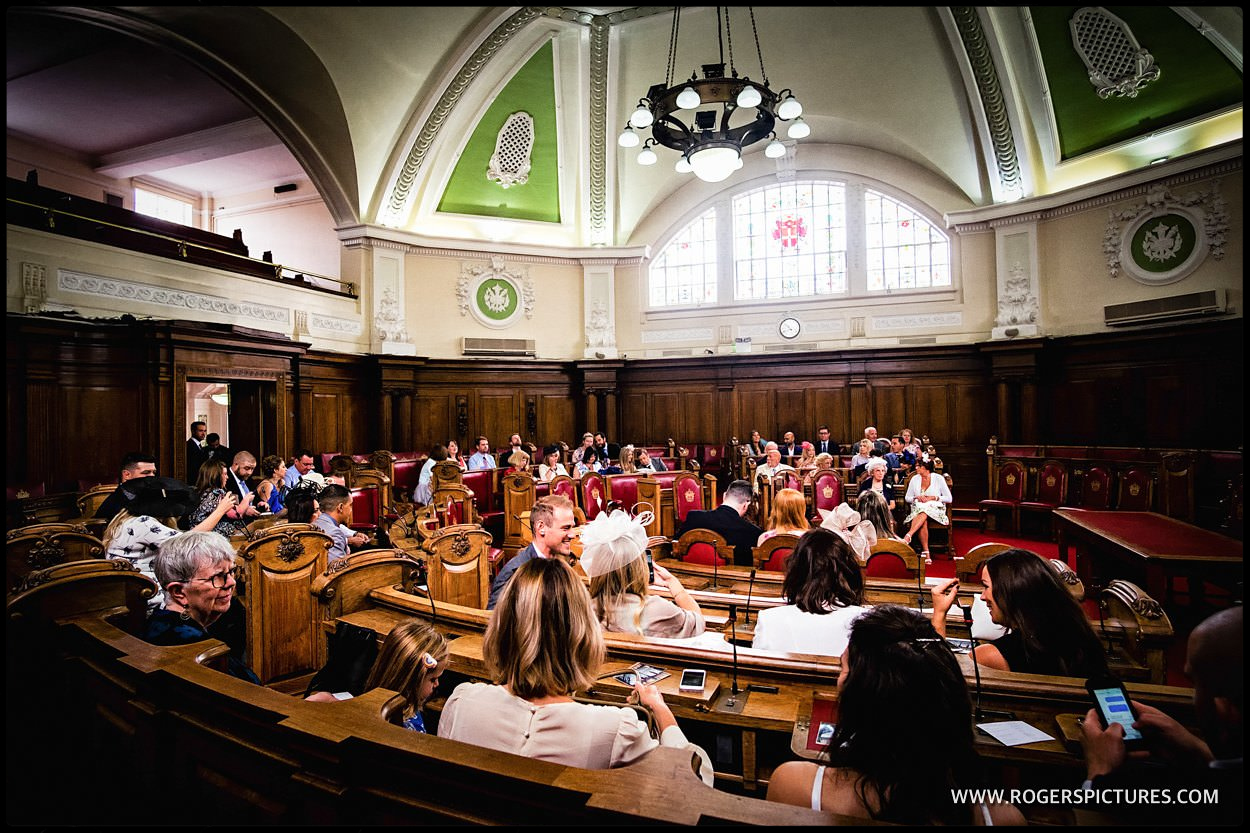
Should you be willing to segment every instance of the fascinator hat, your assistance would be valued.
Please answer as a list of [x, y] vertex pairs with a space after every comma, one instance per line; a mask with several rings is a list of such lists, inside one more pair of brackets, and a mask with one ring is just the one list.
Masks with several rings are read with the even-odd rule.
[[612, 572], [625, 566], [636, 559], [641, 558], [647, 547], [648, 537], [645, 524], [650, 521], [650, 512], [645, 512], [634, 518], [622, 510], [615, 510], [609, 513], [602, 513], [583, 527], [581, 538], [583, 548], [580, 563], [587, 576], [591, 578]]
[[821, 527], [835, 532], [849, 544], [861, 562], [866, 561], [873, 545], [877, 542], [876, 530], [871, 521], [861, 518], [860, 514], [844, 502], [840, 504], [833, 510], [819, 510], [822, 517]]
[[872, 457], [865, 465], [865, 473], [871, 474], [873, 470], [879, 468], [884, 469], [888, 469], [888, 463], [883, 457]]

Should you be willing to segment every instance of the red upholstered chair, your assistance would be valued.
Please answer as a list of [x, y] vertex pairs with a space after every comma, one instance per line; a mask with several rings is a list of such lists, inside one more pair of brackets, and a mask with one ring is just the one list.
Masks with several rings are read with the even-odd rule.
[[719, 533], [705, 529], [694, 529], [686, 532], [673, 543], [673, 554], [678, 560], [688, 563], [724, 566], [733, 562], [733, 549]]
[[1081, 490], [1078, 502], [1080, 508], [1092, 510], [1106, 510], [1110, 507], [1111, 487], [1111, 472], [1105, 467], [1097, 465], [1089, 467], [1081, 481]]
[[321, 467], [317, 470], [325, 475], [331, 472], [331, 460], [340, 454], [340, 452], [323, 452], [320, 456]]
[[1160, 509], [1167, 516], [1189, 522], [1193, 522], [1195, 509], [1194, 490], [1194, 459], [1192, 455], [1183, 453], [1171, 453], [1163, 455], [1160, 464]]
[[567, 498], [576, 505], [576, 490], [572, 478], [564, 475], [558, 475], [549, 482], [548, 487], [548, 493], [554, 495], [561, 495]]
[[675, 516], [675, 527], [679, 529], [686, 519], [687, 515], [692, 511], [705, 509], [703, 498], [703, 490], [697, 476], [689, 472], [680, 472], [673, 479], [673, 500]]
[[639, 502], [638, 491], [638, 474], [617, 474], [615, 475], [607, 475], [604, 479], [604, 488], [607, 498], [610, 502], [617, 503], [626, 511], [632, 513], [632, 508]]
[[1036, 500], [1020, 500], [1018, 507], [1018, 512], [1040, 515], [1046, 518], [1049, 527], [1050, 516], [1054, 509], [1066, 502], [1068, 475], [1067, 467], [1063, 463], [1056, 461], [1047, 461], [1038, 473]]
[[352, 522], [347, 526], [356, 532], [363, 532], [370, 537], [372, 545], [389, 546], [389, 541], [384, 540], [386, 536], [385, 526], [382, 515], [379, 489], [375, 485], [350, 490], [352, 509]]
[[822, 518], [820, 510], [832, 511], [844, 500], [842, 481], [832, 469], [824, 469], [815, 472], [811, 479], [811, 488], [812, 520], [819, 522]]
[[993, 485], [992, 497], [979, 502], [980, 531], [985, 531], [987, 514], [992, 511], [1008, 510], [1011, 520], [1012, 531], [1019, 529], [1019, 506], [1026, 493], [1026, 471], [1022, 463], [1015, 460], [1006, 460], [999, 465]]
[[1132, 467], [1121, 473], [1119, 480], [1119, 486], [1116, 505], [1116, 510], [1129, 511], [1140, 511], [1147, 512], [1153, 510], [1153, 493], [1154, 479], [1150, 471], [1137, 467]]
[[919, 579], [923, 581], [924, 571], [924, 563], [910, 546], [899, 541], [880, 539], [872, 547], [867, 561], [863, 569], [866, 577]]
[[605, 489], [602, 477], [598, 473], [588, 472], [580, 478], [581, 498], [581, 505], [587, 521], [593, 521], [606, 507], [606, 500]]
[[754, 562], [759, 570], [779, 572], [785, 573], [785, 564], [799, 540], [799, 536], [791, 534], [779, 534], [766, 540], [760, 545], [753, 549]]

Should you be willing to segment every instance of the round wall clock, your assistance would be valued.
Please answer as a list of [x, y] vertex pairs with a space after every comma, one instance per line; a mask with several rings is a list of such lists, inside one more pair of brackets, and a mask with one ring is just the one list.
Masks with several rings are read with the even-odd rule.
[[801, 324], [797, 318], [791, 316], [781, 319], [779, 326], [779, 334], [786, 339], [794, 339], [801, 333]]

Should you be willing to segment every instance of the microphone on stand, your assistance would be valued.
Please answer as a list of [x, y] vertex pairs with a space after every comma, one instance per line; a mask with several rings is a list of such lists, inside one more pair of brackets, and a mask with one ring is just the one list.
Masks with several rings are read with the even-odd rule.
[[1101, 593], [1105, 588], [1100, 585], [1091, 584], [1089, 589], [1093, 592], [1099, 619], [1100, 632], [1106, 640], [1106, 654], [1109, 656], [1114, 656], [1115, 652], [1111, 636], [1107, 631], [1104, 615], [1103, 604], [1101, 597]]
[[925, 596], [923, 578], [923, 568], [918, 557], [918, 562], [916, 574], [918, 595], [918, 608], [923, 615]]
[[735, 604], [729, 604], [729, 623], [731, 627], [731, 643], [733, 651], [732, 668], [732, 680], [731, 697], [726, 701], [726, 705], [731, 707], [736, 705], [736, 697], [740, 690], [738, 683], [738, 661], [736, 641], [736, 619], [737, 609]]
[[437, 612], [433, 595], [429, 587], [429, 575], [427, 563], [424, 559], [418, 559], [417, 563], [416, 586], [419, 589], [424, 589], [426, 597], [430, 602], [431, 606], [431, 627], [437, 623]]
[[719, 554], [713, 550], [713, 576], [711, 590], [716, 591], [718, 588], [718, 566], [720, 558]]
[[974, 668], [975, 694], [974, 716], [977, 721], [982, 721], [989, 717], [995, 717], [1014, 721], [1015, 717], [1013, 712], [983, 709], [981, 704], [982, 688], [978, 662], [976, 656], [977, 640], [972, 631], [973, 624], [972, 601], [966, 606], [959, 602], [956, 590], [956, 597], [955, 603], [963, 613], [963, 619], [969, 630], [970, 652]]
[[746, 610], [744, 616], [744, 624], [749, 625], [750, 623], [751, 605], [751, 599], [753, 587], [753, 583], [756, 577], [757, 569], [752, 567], [750, 574], [748, 590], [748, 594], [746, 600]]

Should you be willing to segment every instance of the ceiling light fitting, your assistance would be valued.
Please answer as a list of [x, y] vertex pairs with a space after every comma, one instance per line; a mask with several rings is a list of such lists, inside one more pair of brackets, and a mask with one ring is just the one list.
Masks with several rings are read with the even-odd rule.
[[[752, 6], [748, 8], [760, 69], [761, 83], [739, 75], [733, 54], [730, 7], [716, 7], [721, 61], [702, 65], [703, 79], [693, 71], [688, 81], [673, 82], [681, 8], [675, 6], [665, 83], [653, 85], [631, 114], [617, 142], [622, 148], [637, 147], [641, 139], [635, 131], [651, 128], [652, 138], [648, 138], [637, 156], [639, 164], [650, 166], [658, 160], [651, 146], [659, 144], [677, 151], [682, 155], [674, 168], [679, 172], [693, 171], [702, 181], [720, 182], [742, 167], [742, 150], [760, 141], [771, 139], [765, 154], [772, 159], [785, 154], [774, 129], [778, 120], [791, 123], [786, 137], [796, 139], [810, 135], [810, 126], [800, 118], [803, 107], [788, 88], [776, 94], [770, 87], [765, 70]], [[725, 76], [727, 43], [730, 77]]]

